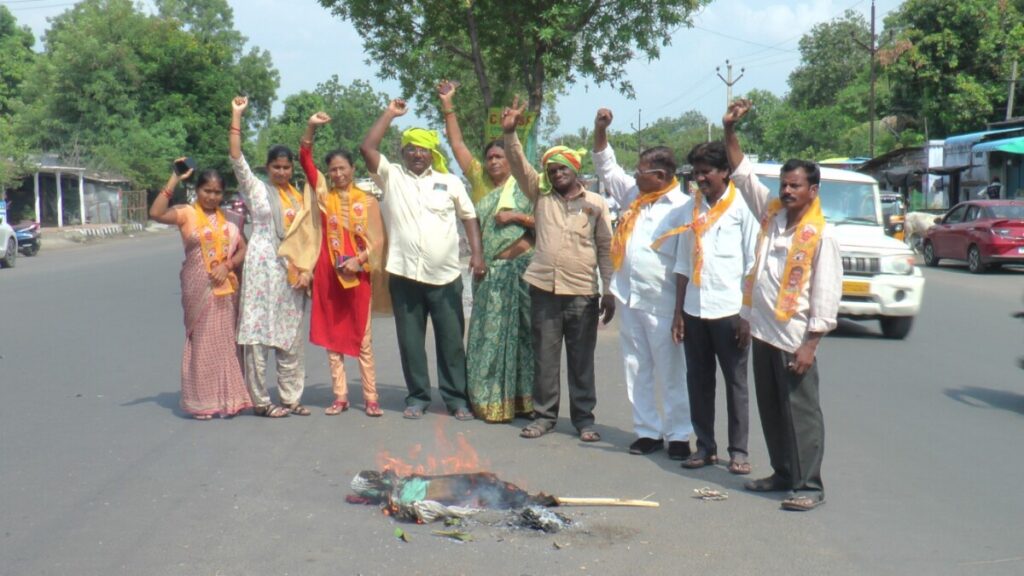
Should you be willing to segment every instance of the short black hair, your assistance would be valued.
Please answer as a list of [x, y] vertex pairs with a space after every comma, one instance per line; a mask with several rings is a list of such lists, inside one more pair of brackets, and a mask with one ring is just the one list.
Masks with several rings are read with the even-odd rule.
[[687, 157], [687, 161], [690, 165], [705, 164], [719, 170], [729, 172], [730, 168], [727, 154], [725, 146], [721, 141], [713, 141], [700, 143], [694, 146], [689, 153]]
[[666, 171], [666, 179], [670, 180], [675, 174], [677, 167], [672, 149], [665, 146], [657, 146], [642, 151], [639, 157], [640, 161], [646, 162], [656, 169], [661, 169]]
[[291, 149], [284, 145], [273, 145], [268, 151], [266, 164], [268, 165], [280, 158], [286, 158], [290, 163], [294, 163], [294, 155]]
[[820, 185], [820, 170], [817, 164], [811, 161], [796, 159], [789, 159], [782, 167], [780, 171], [780, 176], [799, 169], [803, 170], [810, 185]]
[[332, 160], [337, 157], [341, 157], [347, 160], [350, 165], [354, 168], [355, 166], [354, 158], [351, 152], [345, 149], [338, 148], [330, 151], [325, 155], [324, 164], [325, 168], [328, 168]]

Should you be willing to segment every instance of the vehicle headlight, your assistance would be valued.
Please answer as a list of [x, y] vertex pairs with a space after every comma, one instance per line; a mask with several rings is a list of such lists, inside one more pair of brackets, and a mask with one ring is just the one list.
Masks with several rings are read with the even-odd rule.
[[914, 260], [914, 256], [910, 255], [896, 255], [894, 256], [885, 256], [880, 258], [880, 273], [887, 274], [908, 275], [913, 273], [915, 267]]

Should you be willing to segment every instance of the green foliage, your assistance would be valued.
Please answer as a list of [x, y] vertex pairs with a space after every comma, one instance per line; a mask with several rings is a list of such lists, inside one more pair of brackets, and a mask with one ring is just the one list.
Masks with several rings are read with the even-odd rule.
[[926, 120], [931, 138], [983, 129], [986, 122], [1002, 119], [1007, 101], [1007, 83], [1012, 63], [1024, 54], [1024, 20], [1020, 2], [981, 0], [908, 0], [886, 18], [886, 29], [895, 35], [881, 55], [887, 73], [894, 81], [893, 106], [901, 110], [907, 110]]
[[39, 150], [54, 151], [95, 168], [119, 171], [141, 187], [156, 187], [166, 178], [171, 160], [182, 155], [192, 155], [203, 166], [228, 171], [226, 140], [231, 97], [247, 90], [255, 112], [250, 120], [257, 125], [268, 112], [279, 80], [266, 52], [241, 53], [245, 38], [232, 30], [231, 11], [225, 0], [157, 2], [161, 15], [145, 15], [131, 0], [85, 0], [54, 19], [44, 38], [45, 50], [37, 59], [24, 85], [26, 107], [17, 118], [17, 131], [29, 145]]
[[34, 56], [32, 49], [35, 39], [29, 27], [18, 27], [15, 18], [6, 6], [0, 5], [0, 116], [6, 116], [12, 113], [14, 107], [19, 99], [19, 94], [22, 83], [32, 63]]
[[639, 55], [656, 59], [677, 28], [690, 25], [691, 14], [710, 0], [621, 0], [613, 3], [601, 0], [569, 0], [563, 1], [521, 0], [494, 2], [422, 0], [318, 0], [342, 19], [349, 20], [361, 33], [369, 60], [380, 65], [380, 77], [400, 80], [403, 96], [419, 100], [418, 112], [441, 120], [430, 104], [436, 101], [434, 86], [441, 78], [461, 81], [460, 117], [469, 146], [483, 143], [483, 127], [488, 107], [507, 105], [516, 92], [528, 98], [530, 111], [540, 112], [546, 96], [560, 91], [583, 77], [600, 84], [608, 84], [631, 96], [634, 91], [624, 71], [626, 64]]
[[[307, 125], [308, 119], [317, 112], [324, 111], [332, 118], [331, 122], [318, 129], [314, 146], [318, 166], [324, 154], [331, 149], [340, 148], [350, 151], [358, 160], [358, 147], [366, 133], [388, 102], [387, 96], [374, 91], [368, 82], [357, 80], [347, 86], [342, 84], [335, 74], [328, 80], [317, 85], [313, 92], [304, 91], [285, 98], [283, 112], [262, 130], [256, 143], [256, 158], [262, 161], [269, 147], [276, 144], [284, 144], [296, 149]], [[381, 146], [382, 152], [393, 158], [397, 157], [400, 136], [393, 126]]]
[[842, 17], [814, 26], [810, 32], [802, 37], [799, 43], [802, 62], [789, 76], [790, 92], [788, 98], [791, 105], [799, 109], [805, 109], [828, 106], [836, 103], [839, 92], [860, 78], [866, 78], [869, 72], [870, 54], [867, 48], [871, 45], [869, 25], [861, 14], [847, 10]]

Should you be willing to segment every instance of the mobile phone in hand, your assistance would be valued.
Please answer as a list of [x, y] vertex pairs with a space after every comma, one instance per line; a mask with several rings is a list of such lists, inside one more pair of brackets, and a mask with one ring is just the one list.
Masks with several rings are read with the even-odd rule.
[[195, 170], [197, 165], [194, 159], [190, 157], [187, 157], [173, 163], [173, 170], [178, 176], [182, 176], [190, 170]]

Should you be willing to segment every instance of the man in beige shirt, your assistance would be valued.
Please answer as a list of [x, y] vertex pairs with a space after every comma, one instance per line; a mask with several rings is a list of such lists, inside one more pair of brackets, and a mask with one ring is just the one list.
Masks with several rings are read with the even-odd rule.
[[726, 149], [732, 172], [731, 177], [749, 207], [762, 223], [752, 273], [745, 282], [741, 318], [741, 341], [753, 340], [753, 367], [757, 404], [773, 471], [771, 476], [745, 483], [745, 488], [755, 492], [788, 491], [790, 495], [781, 503], [784, 510], [809, 511], [824, 502], [824, 489], [820, 471], [824, 452], [824, 427], [819, 398], [819, 382], [816, 350], [825, 334], [835, 328], [842, 286], [842, 266], [837, 239], [825, 221], [818, 198], [820, 171], [812, 161], [789, 160], [781, 167], [779, 197], [772, 200], [770, 189], [759, 181], [741, 148], [734, 125], [752, 108], [749, 99], [732, 102], [723, 118]]
[[514, 129], [525, 107], [516, 102], [502, 114], [506, 153], [512, 174], [523, 191], [535, 204], [535, 254], [523, 277], [530, 286], [535, 358], [534, 404], [535, 420], [520, 432], [523, 438], [537, 438], [554, 429], [559, 413], [561, 347], [564, 338], [566, 347], [571, 420], [584, 442], [597, 442], [601, 437], [594, 428], [594, 409], [596, 402], [594, 359], [599, 314], [607, 324], [614, 314], [615, 305], [610, 286], [613, 269], [610, 256], [612, 232], [607, 204], [602, 196], [587, 191], [578, 180], [581, 154], [564, 147], [551, 148], [541, 159], [545, 174], [540, 177], [526, 159]]
[[408, 391], [404, 418], [420, 419], [431, 400], [425, 341], [426, 323], [428, 316], [433, 326], [437, 350], [438, 388], [448, 411], [459, 420], [473, 420], [468, 403], [464, 339], [465, 325], [462, 298], [463, 287], [459, 263], [457, 219], [462, 221], [472, 253], [470, 266], [475, 276], [480, 277], [487, 272], [483, 262], [479, 225], [473, 205], [461, 180], [447, 172], [436, 133], [418, 128], [407, 129], [402, 136], [402, 165], [393, 164], [379, 152], [379, 146], [393, 119], [407, 112], [404, 100], [397, 99], [392, 101], [368, 132], [360, 148], [368, 169], [383, 192], [381, 208], [388, 235], [387, 269], [403, 371]]

